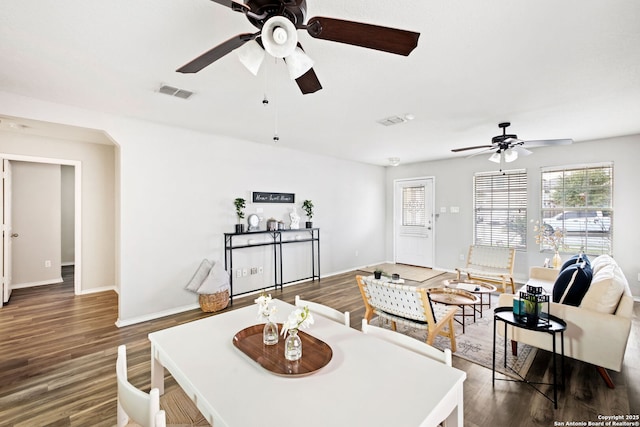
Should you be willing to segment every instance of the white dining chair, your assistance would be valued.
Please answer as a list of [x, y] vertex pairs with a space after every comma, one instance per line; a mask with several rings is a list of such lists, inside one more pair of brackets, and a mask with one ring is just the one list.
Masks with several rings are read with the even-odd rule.
[[392, 343], [440, 362], [444, 363], [449, 366], [452, 366], [452, 354], [451, 350], [447, 348], [443, 351], [436, 348], [419, 340], [398, 332], [391, 330], [368, 324], [367, 319], [362, 319], [362, 331], [366, 334], [374, 336]]
[[347, 311], [343, 313], [337, 310], [322, 304], [314, 302], [301, 299], [297, 294], [295, 297], [295, 303], [296, 307], [302, 308], [306, 306], [308, 307], [311, 313], [320, 315], [330, 319], [344, 324], [345, 326], [350, 327], [350, 313]]
[[151, 389], [148, 394], [140, 390], [134, 386], [128, 381], [127, 370], [126, 345], [119, 345], [116, 364], [117, 388], [117, 426], [120, 427], [126, 426], [131, 420], [143, 427], [166, 427], [166, 419], [165, 412], [160, 407], [159, 390], [156, 388]]

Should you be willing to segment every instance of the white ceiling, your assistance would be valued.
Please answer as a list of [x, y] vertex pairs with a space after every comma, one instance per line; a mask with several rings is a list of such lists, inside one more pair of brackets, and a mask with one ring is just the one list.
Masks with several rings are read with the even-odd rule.
[[[327, 16], [421, 32], [418, 46], [409, 58], [312, 38], [301, 30], [298, 39], [315, 62], [314, 69], [325, 89], [303, 96], [281, 62], [267, 60], [256, 78], [246, 70], [233, 52], [195, 75], [180, 75], [175, 69], [235, 34], [257, 31], [242, 15], [209, 0], [3, 0], [0, 16], [0, 90], [64, 104], [270, 144], [277, 128], [280, 146], [386, 166], [389, 157], [399, 157], [403, 163], [467, 155], [450, 153], [451, 148], [489, 143], [492, 136], [499, 134], [498, 121], [512, 121], [511, 131], [523, 139], [572, 138], [577, 141], [640, 133], [640, 2], [636, 0], [307, 0], [308, 16]], [[161, 83], [196, 92], [189, 101], [170, 97], [157, 92]], [[415, 120], [387, 128], [375, 122], [386, 116], [414, 114]], [[265, 93], [271, 102], [265, 107], [262, 103]]]

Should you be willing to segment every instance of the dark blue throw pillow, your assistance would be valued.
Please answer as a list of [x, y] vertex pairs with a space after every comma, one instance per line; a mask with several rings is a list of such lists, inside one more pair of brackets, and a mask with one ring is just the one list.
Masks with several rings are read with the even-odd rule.
[[563, 264], [560, 270], [561, 271], [565, 270], [568, 267], [572, 265], [584, 262], [588, 265], [591, 266], [590, 261], [586, 254], [577, 254], [579, 255], [575, 255], [570, 258], [565, 262]]
[[593, 275], [591, 266], [584, 263], [580, 263], [571, 265], [561, 271], [555, 282], [553, 289], [553, 302], [569, 305], [579, 306], [590, 285]]

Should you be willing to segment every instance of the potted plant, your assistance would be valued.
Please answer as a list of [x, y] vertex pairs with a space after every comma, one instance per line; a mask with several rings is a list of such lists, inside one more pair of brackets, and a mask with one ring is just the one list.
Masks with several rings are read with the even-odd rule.
[[377, 279], [381, 279], [381, 276], [386, 273], [384, 271], [380, 269], [376, 269], [375, 271], [374, 269], [374, 278]]
[[234, 200], [234, 204], [236, 209], [236, 213], [238, 220], [238, 224], [236, 224], [235, 229], [236, 233], [243, 233], [244, 231], [244, 224], [241, 223], [241, 221], [245, 216], [243, 210], [244, 209], [246, 205], [244, 204], [246, 203], [245, 199], [241, 198], [237, 198]]
[[312, 228], [313, 226], [312, 220], [313, 214], [313, 210], [314, 206], [311, 200], [304, 200], [303, 203], [302, 207], [305, 212], [308, 219], [305, 224], [306, 228]]

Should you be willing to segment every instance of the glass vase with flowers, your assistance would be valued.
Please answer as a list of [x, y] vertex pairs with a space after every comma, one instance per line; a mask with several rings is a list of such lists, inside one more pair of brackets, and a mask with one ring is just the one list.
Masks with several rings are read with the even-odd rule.
[[286, 360], [293, 361], [299, 360], [302, 356], [302, 342], [298, 334], [298, 330], [301, 328], [307, 328], [314, 323], [313, 317], [309, 310], [309, 308], [305, 306], [304, 308], [298, 308], [291, 313], [283, 324], [282, 331], [282, 336], [286, 335], [284, 353]]
[[263, 331], [263, 343], [266, 345], [274, 345], [278, 343], [278, 325], [274, 322], [277, 309], [275, 306], [270, 306], [271, 301], [272, 299], [270, 294], [268, 295], [263, 294], [254, 301], [258, 306], [258, 319], [266, 321]]

